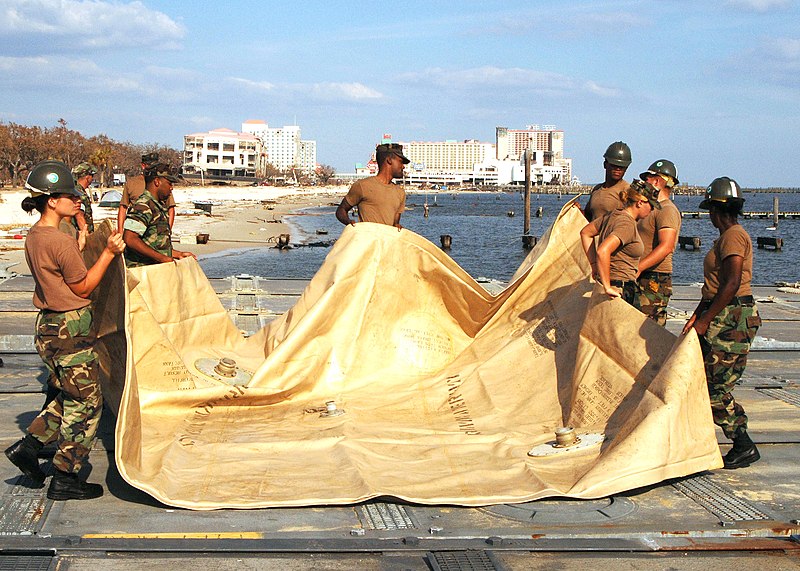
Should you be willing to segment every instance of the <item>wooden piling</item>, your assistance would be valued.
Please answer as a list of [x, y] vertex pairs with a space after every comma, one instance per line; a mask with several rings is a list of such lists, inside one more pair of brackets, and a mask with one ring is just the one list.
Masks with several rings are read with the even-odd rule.
[[276, 247], [281, 250], [290, 248], [290, 234], [279, 234], [277, 242]]
[[441, 235], [440, 238], [441, 246], [443, 250], [449, 250], [451, 247], [452, 239], [451, 235]]
[[531, 184], [531, 153], [530, 149], [526, 149], [524, 154], [525, 172], [524, 210], [524, 215], [523, 234], [527, 236], [530, 232], [530, 206]]
[[782, 246], [783, 242], [781, 237], [757, 237], [757, 248], [760, 249], [771, 248], [779, 251], [782, 250]]
[[681, 249], [685, 249], [690, 246], [695, 250], [699, 249], [701, 245], [701, 241], [699, 237], [679, 236], [678, 242]]

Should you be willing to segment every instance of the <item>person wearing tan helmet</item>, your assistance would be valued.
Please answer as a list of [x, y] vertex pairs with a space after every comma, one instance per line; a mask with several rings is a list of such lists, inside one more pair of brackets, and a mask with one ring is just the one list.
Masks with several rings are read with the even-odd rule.
[[151, 166], [144, 174], [146, 186], [144, 192], [129, 206], [123, 229], [123, 238], [127, 246], [125, 253], [126, 266], [131, 267], [170, 262], [187, 257], [195, 257], [193, 253], [174, 250], [172, 245], [167, 202], [173, 190], [173, 184], [181, 180], [172, 170], [170, 166], [164, 163], [159, 163]]
[[349, 212], [353, 207], [358, 206], [358, 216], [360, 222], [372, 222], [394, 226], [401, 230], [400, 218], [405, 208], [405, 192], [403, 188], [393, 183], [393, 179], [402, 177], [405, 165], [411, 161], [403, 155], [402, 145], [397, 143], [387, 143], [376, 146], [376, 161], [379, 166], [379, 174], [355, 182], [341, 202], [336, 211], [336, 218], [343, 224], [356, 224], [350, 217]]
[[[144, 171], [151, 168], [159, 163], [159, 155], [156, 151], [141, 155], [141, 162], [142, 174], [127, 179], [124, 186], [118, 210], [117, 224], [119, 233], [123, 233], [125, 219], [127, 215], [127, 208], [145, 191], [145, 184]], [[175, 210], [175, 200], [171, 193], [166, 203], [170, 228], [174, 226]]]
[[96, 168], [87, 162], [81, 162], [72, 169], [72, 173], [75, 181], [75, 188], [81, 195], [81, 209], [72, 219], [73, 225], [78, 232], [85, 231], [88, 233], [94, 232], [93, 213], [88, 189], [93, 180], [94, 176], [97, 172]]
[[657, 190], [650, 185], [635, 179], [632, 185], [620, 193], [619, 201], [625, 206], [588, 223], [580, 232], [582, 245], [592, 269], [592, 275], [601, 285], [605, 294], [611, 298], [621, 297], [625, 301], [632, 305], [638, 290], [635, 279], [639, 260], [644, 248], [635, 223], [648, 216], [654, 208], [660, 208], [657, 198]]
[[672, 258], [681, 228], [681, 213], [670, 199], [671, 189], [679, 183], [676, 166], [670, 160], [660, 159], [651, 164], [647, 171], [640, 174], [641, 180], [649, 183], [659, 190], [658, 199], [662, 209], [656, 209], [646, 218], [637, 222], [638, 230], [644, 244], [644, 253], [639, 262], [637, 281], [640, 290], [634, 305], [649, 317], [664, 327], [667, 317], [667, 307], [672, 291]]

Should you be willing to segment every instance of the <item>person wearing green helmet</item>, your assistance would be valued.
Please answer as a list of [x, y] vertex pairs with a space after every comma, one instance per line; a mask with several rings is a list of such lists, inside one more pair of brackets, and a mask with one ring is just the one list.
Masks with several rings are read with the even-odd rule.
[[[87, 269], [75, 238], [59, 230], [60, 223], [67, 217], [74, 217], [80, 209], [80, 193], [75, 188], [72, 173], [63, 162], [48, 160], [37, 164], [29, 173], [25, 187], [32, 193], [22, 201], [22, 208], [27, 212], [39, 211], [41, 217], [30, 229], [25, 241], [25, 256], [34, 281], [33, 305], [39, 309], [34, 340], [36, 349], [50, 373], [49, 381], [59, 392], [31, 422], [23, 438], [5, 450], [8, 459], [41, 488], [46, 477], [38, 461], [38, 453], [46, 443], [57, 442], [57, 449], [53, 459], [54, 474], [46, 495], [52, 500], [89, 499], [103, 496], [102, 485], [89, 483], [79, 478], [78, 474], [87, 460], [95, 440], [103, 403], [99, 379], [100, 367], [94, 345], [91, 302], [89, 296], [98, 285], [112, 261], [123, 251], [125, 245], [119, 233], [112, 234], [93, 266]], [[79, 240], [85, 239], [85, 232], [81, 232]]]
[[704, 282], [701, 301], [683, 329], [683, 335], [694, 329], [699, 337], [704, 362], [713, 420], [734, 443], [723, 459], [726, 470], [746, 467], [760, 459], [760, 453], [747, 432], [748, 418], [742, 406], [733, 398], [732, 390], [744, 372], [750, 347], [761, 321], [751, 290], [753, 259], [752, 243], [747, 231], [737, 222], [744, 203], [738, 183], [726, 176], [714, 180], [708, 187], [699, 208], [708, 209], [711, 222], [719, 232], [719, 237], [704, 259]]
[[629, 146], [620, 140], [609, 145], [604, 154], [604, 161], [605, 177], [604, 182], [597, 185], [592, 189], [589, 200], [585, 209], [585, 215], [590, 222], [624, 206], [620, 199], [620, 193], [628, 189], [629, 183], [623, 179], [626, 171], [632, 160], [631, 152]]
[[640, 178], [658, 189], [658, 200], [662, 209], [654, 209], [652, 213], [637, 224], [639, 233], [644, 243], [644, 252], [639, 264], [637, 275], [639, 290], [634, 306], [661, 325], [666, 326], [667, 307], [672, 291], [672, 258], [681, 226], [681, 213], [670, 199], [671, 189], [679, 183], [676, 166], [670, 161], [663, 158], [652, 163], [646, 171], [640, 174]]

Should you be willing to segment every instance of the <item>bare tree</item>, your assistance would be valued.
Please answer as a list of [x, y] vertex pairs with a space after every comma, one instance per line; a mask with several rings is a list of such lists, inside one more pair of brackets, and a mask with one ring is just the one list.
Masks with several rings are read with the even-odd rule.
[[43, 131], [38, 127], [31, 127], [14, 123], [0, 124], [0, 167], [10, 178], [13, 186], [19, 186], [23, 174], [46, 155], [43, 138]]
[[329, 165], [324, 164], [320, 164], [316, 169], [316, 173], [318, 181], [322, 184], [327, 184], [330, 179], [334, 177], [336, 173], [335, 168]]
[[42, 127], [0, 122], [0, 180], [10, 179], [14, 186], [20, 185], [22, 178], [33, 165], [42, 160], [49, 159], [61, 160], [71, 167], [82, 161], [88, 161], [99, 169], [101, 184], [105, 184], [114, 172], [136, 174], [140, 171], [141, 154], [154, 151], [158, 152], [162, 161], [177, 167], [182, 163], [180, 151], [164, 145], [154, 144], [141, 145], [128, 142], [117, 142], [102, 134], [88, 139], [78, 132], [68, 128], [66, 120], [60, 119], [55, 127], [44, 129]]

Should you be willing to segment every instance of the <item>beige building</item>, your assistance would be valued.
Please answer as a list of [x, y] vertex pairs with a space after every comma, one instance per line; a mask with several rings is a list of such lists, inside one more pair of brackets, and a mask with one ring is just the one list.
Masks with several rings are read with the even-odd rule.
[[221, 128], [202, 133], [189, 134], [184, 137], [183, 171], [186, 174], [204, 174], [215, 176], [259, 177], [264, 176], [266, 165], [270, 164], [281, 170], [297, 169], [302, 172], [314, 172], [316, 168], [316, 141], [301, 141], [300, 126], [286, 126], [279, 128], [270, 128], [265, 121], [257, 120], [248, 120], [243, 123], [241, 132]]
[[256, 175], [256, 164], [258, 140], [251, 134], [236, 132], [225, 128], [221, 128], [202, 133], [196, 133], [184, 136], [183, 169], [184, 174], [203, 174], [213, 176], [231, 176], [252, 177]]

